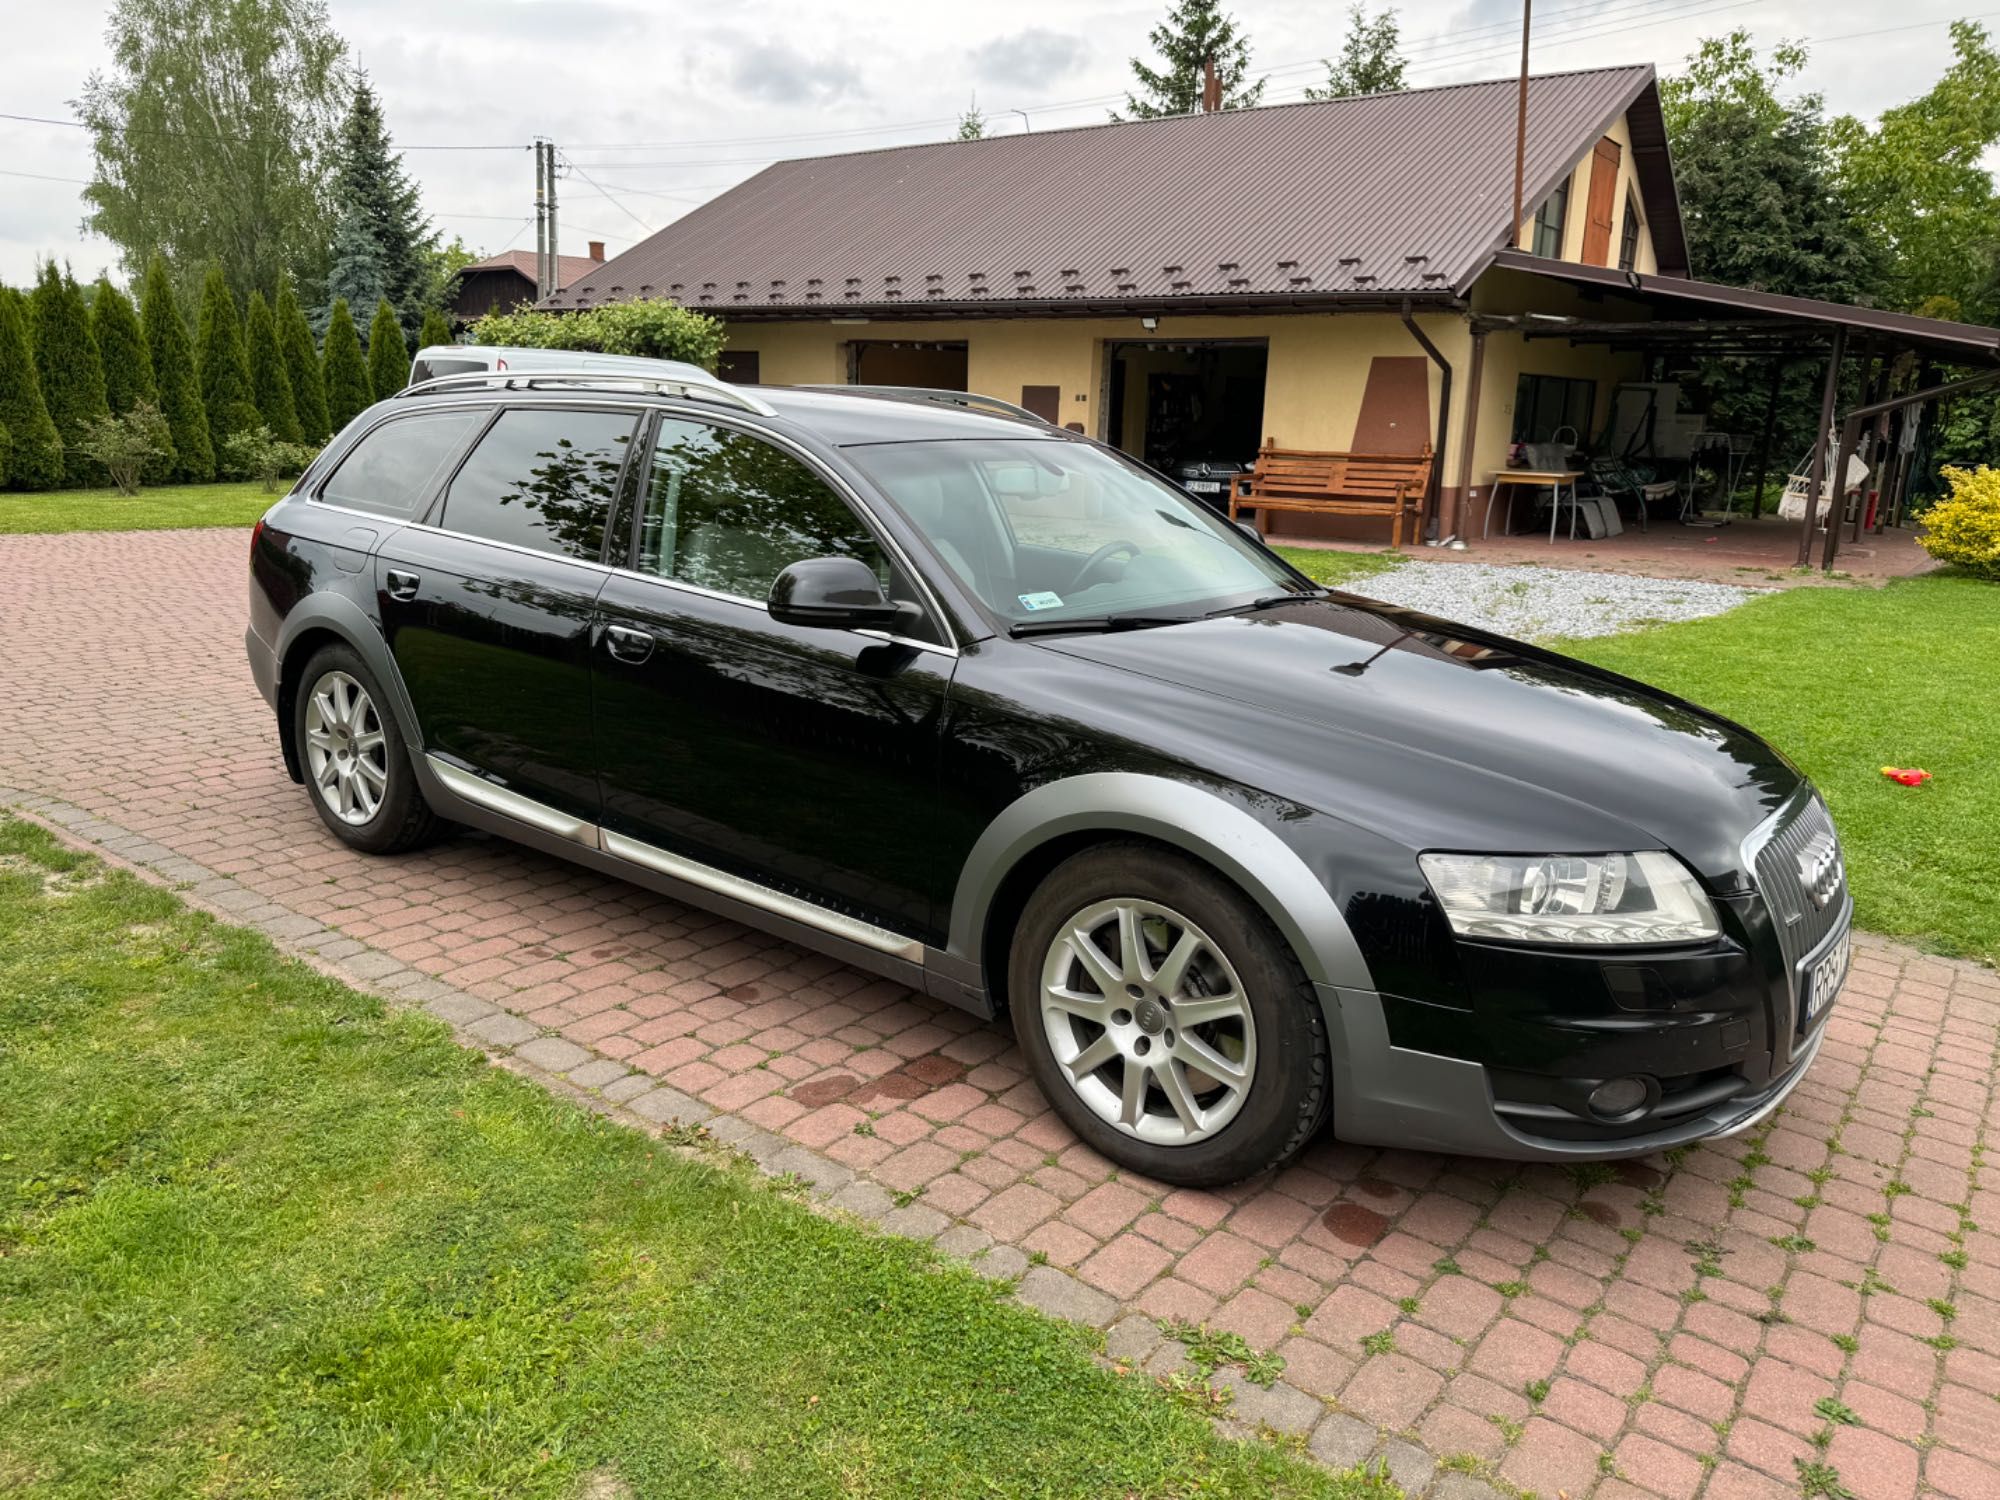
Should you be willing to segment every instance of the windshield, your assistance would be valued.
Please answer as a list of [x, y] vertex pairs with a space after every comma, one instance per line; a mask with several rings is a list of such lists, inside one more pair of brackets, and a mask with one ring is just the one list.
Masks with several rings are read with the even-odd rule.
[[880, 486], [965, 585], [996, 615], [1016, 625], [1125, 616], [1189, 618], [1245, 604], [1264, 596], [1309, 588], [1220, 517], [1175, 487], [1105, 450], [1084, 443], [1042, 439], [986, 439], [862, 445], [846, 449], [847, 456]]

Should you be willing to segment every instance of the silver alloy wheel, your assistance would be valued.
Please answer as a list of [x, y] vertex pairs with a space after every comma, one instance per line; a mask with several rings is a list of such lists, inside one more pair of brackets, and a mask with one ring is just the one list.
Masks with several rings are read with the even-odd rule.
[[357, 827], [374, 819], [388, 786], [388, 750], [382, 721], [368, 693], [355, 677], [335, 669], [324, 674], [312, 684], [305, 713], [306, 754], [310, 781], [326, 808], [344, 823]]
[[1255, 1027], [1241, 981], [1226, 955], [1198, 926], [1166, 906], [1140, 899], [1120, 898], [1093, 903], [1066, 920], [1048, 951], [1041, 979], [1041, 1020], [1056, 1063], [1077, 1095], [1095, 1114], [1121, 1132], [1156, 1145], [1190, 1145], [1213, 1136], [1237, 1116], [1254, 1080], [1257, 1060]]

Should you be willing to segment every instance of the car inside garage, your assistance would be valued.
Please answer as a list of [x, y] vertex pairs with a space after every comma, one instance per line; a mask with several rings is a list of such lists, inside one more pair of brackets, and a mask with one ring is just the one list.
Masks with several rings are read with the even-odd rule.
[[1228, 476], [1250, 466], [1261, 440], [1269, 345], [1265, 339], [1224, 340], [1120, 341], [1107, 346], [1108, 394], [1106, 439], [1114, 446], [1183, 481], [1197, 493], [1219, 497], [1226, 491]]

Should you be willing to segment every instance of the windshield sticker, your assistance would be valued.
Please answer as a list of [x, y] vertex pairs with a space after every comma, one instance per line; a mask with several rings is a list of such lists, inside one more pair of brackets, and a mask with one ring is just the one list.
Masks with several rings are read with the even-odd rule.
[[1063, 601], [1058, 594], [1051, 592], [1039, 592], [1017, 596], [1018, 602], [1030, 612], [1062, 607]]

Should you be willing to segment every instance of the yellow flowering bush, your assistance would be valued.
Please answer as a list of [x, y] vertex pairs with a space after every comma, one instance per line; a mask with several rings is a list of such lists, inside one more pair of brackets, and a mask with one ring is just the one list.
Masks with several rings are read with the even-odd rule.
[[2000, 471], [1983, 465], [1972, 471], [1947, 466], [1942, 472], [1952, 491], [1922, 515], [1926, 532], [1919, 540], [1932, 557], [1957, 565], [1980, 576], [2000, 581]]

